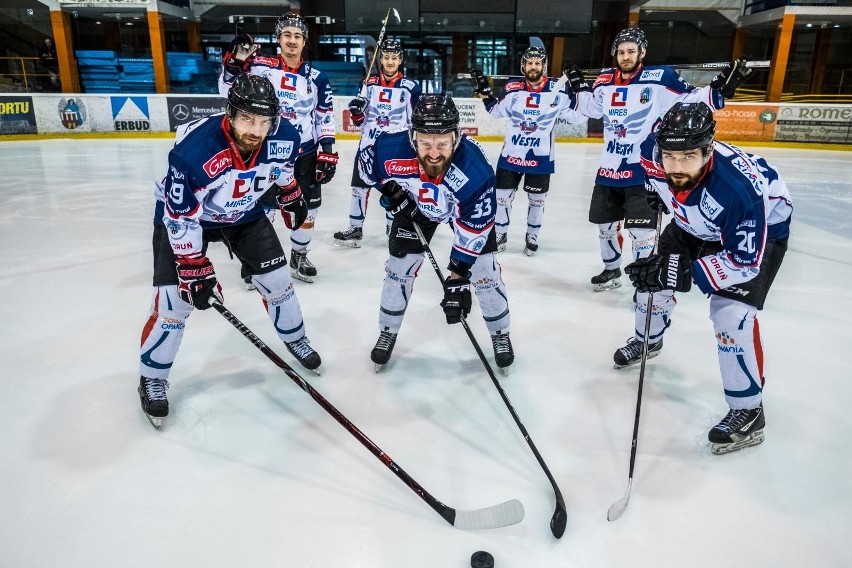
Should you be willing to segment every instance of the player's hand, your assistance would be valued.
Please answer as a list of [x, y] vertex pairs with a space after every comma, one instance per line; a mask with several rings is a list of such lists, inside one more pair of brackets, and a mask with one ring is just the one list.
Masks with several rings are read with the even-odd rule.
[[472, 69], [470, 73], [473, 86], [474, 93], [484, 99], [487, 98], [493, 97], [493, 92], [487, 81], [487, 77], [478, 69]]
[[359, 96], [349, 101], [348, 107], [352, 123], [356, 126], [360, 126], [363, 122], [365, 118], [365, 112], [368, 102], [366, 98]]
[[284, 220], [285, 224], [288, 229], [295, 230], [302, 226], [308, 215], [308, 208], [300, 187], [295, 182], [291, 187], [287, 188], [279, 186], [276, 189], [276, 193], [279, 209]]
[[180, 297], [186, 302], [201, 310], [208, 309], [212, 298], [216, 298], [219, 302], [223, 302], [222, 289], [217, 280], [213, 265], [206, 256], [190, 256], [176, 255], [176, 260], [179, 283], [178, 288]]
[[406, 218], [413, 222], [418, 223], [425, 221], [426, 219], [420, 212], [417, 204], [409, 194], [397, 186], [399, 190], [391, 196], [385, 194], [384, 190], [388, 183], [380, 189], [383, 195], [380, 201], [381, 206], [395, 216]]
[[728, 67], [722, 70], [710, 83], [711, 88], [720, 90], [724, 98], [732, 98], [735, 94], [736, 88], [754, 73], [754, 69], [747, 67], [748, 57], [742, 57], [731, 62]]
[[469, 279], [465, 278], [454, 278], [450, 275], [443, 283], [444, 297], [440, 305], [443, 309], [448, 324], [460, 323], [461, 319], [467, 317], [471, 310], [472, 302]]
[[570, 88], [574, 93], [581, 92], [589, 92], [591, 89], [583, 74], [582, 70], [576, 64], [568, 64], [563, 70], [563, 74], [567, 77], [567, 81]]
[[648, 180], [646, 180], [645, 185], [647, 204], [653, 209], [658, 212], [669, 214], [669, 210], [667, 205], [654, 188], [653, 184]]
[[315, 180], [321, 184], [325, 184], [330, 182], [334, 176], [336, 171], [336, 166], [340, 157], [337, 152], [327, 152], [319, 151], [317, 154], [317, 159], [315, 173]]
[[663, 255], [655, 254], [645, 258], [641, 258], [626, 266], [625, 271], [636, 289], [641, 292], [659, 292], [663, 290], [673, 290], [679, 292], [688, 292], [692, 286], [691, 267], [688, 257], [680, 254], [673, 254]]
[[248, 71], [253, 57], [260, 47], [254, 43], [254, 39], [249, 35], [244, 33], [238, 35], [232, 40], [229, 48], [223, 57], [223, 64], [225, 72], [233, 77], [242, 73]]

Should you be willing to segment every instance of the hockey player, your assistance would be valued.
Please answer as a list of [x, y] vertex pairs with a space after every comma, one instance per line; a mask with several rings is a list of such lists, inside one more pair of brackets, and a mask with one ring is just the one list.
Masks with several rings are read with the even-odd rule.
[[317, 372], [322, 360], [309, 343], [283, 249], [263, 206], [279, 208], [288, 229], [298, 229], [309, 213], [293, 171], [301, 138], [291, 124], [279, 120], [276, 90], [267, 78], [244, 74], [236, 77], [229, 91], [226, 115], [216, 115], [189, 123], [178, 132], [176, 142], [169, 154], [167, 175], [157, 183], [153, 234], [154, 286], [150, 315], [142, 333], [140, 356], [141, 379], [138, 390], [143, 410], [157, 427], [168, 413], [167, 380], [183, 336], [185, 323], [194, 308], [209, 309], [211, 300], [222, 301], [222, 294], [213, 265], [206, 255], [209, 242], [222, 242], [250, 271], [275, 329], [289, 351], [305, 368]]
[[[411, 114], [421, 93], [419, 84], [404, 77], [400, 69], [403, 61], [403, 50], [398, 40], [385, 39], [380, 46], [380, 74], [366, 78], [366, 94], [355, 98], [348, 104], [352, 122], [356, 126], [363, 127], [359, 145], [359, 152], [373, 143], [380, 133], [408, 130], [411, 124]], [[349, 216], [349, 227], [334, 234], [335, 245], [358, 248], [361, 243], [370, 187], [366, 185], [358, 173], [358, 157], [356, 154], [351, 181], [352, 191]], [[387, 227], [385, 232], [389, 234], [392, 217], [386, 212]]]
[[616, 368], [640, 361], [648, 292], [654, 292], [649, 337], [648, 358], [658, 353], [675, 304], [674, 292], [688, 292], [694, 283], [703, 294], [710, 295], [710, 317], [713, 322], [724, 391], [730, 411], [708, 434], [713, 453], [724, 453], [762, 442], [765, 422], [762, 403], [763, 371], [762, 348], [757, 317], [787, 250], [792, 208], [789, 192], [779, 173], [761, 157], [751, 155], [732, 145], [713, 141], [715, 125], [710, 107], [702, 103], [676, 103], [664, 117], [656, 134], [651, 134], [641, 147], [641, 160], [648, 178], [647, 199], [652, 209], [669, 209], [674, 217], [660, 237], [658, 252], [629, 264], [625, 269], [637, 290], [636, 339], [614, 353]]
[[577, 94], [577, 110], [592, 118], [604, 118], [604, 144], [601, 164], [597, 173], [589, 211], [589, 220], [598, 226], [600, 250], [605, 269], [590, 280], [596, 292], [620, 286], [622, 247], [621, 222], [631, 235], [633, 259], [645, 257], [652, 251], [654, 243], [654, 212], [649, 209], [644, 196], [643, 180], [644, 174], [639, 163], [639, 147], [651, 131], [655, 122], [676, 102], [704, 102], [714, 109], [723, 108], [725, 98], [733, 97], [736, 87], [753, 71], [746, 67], [744, 59], [735, 61], [706, 87], [696, 88], [685, 82], [672, 67], [646, 67], [643, 62], [649, 44], [640, 28], [628, 28], [618, 33], [610, 50], [618, 67], [601, 72], [590, 91], [579, 69], [571, 64], [567, 71], [571, 87]]
[[301, 228], [292, 232], [290, 268], [293, 277], [306, 282], [313, 282], [318, 272], [307, 256], [321, 199], [321, 185], [330, 182], [335, 173], [338, 155], [333, 149], [335, 137], [332, 91], [326, 74], [302, 60], [302, 53], [308, 41], [308, 27], [300, 15], [288, 12], [277, 21], [275, 33], [281, 50], [280, 55], [271, 58], [257, 55], [257, 47], [249, 34], [240, 34], [233, 41], [223, 60], [223, 69], [219, 81], [219, 93], [225, 96], [235, 77], [243, 73], [255, 74], [268, 78], [276, 88], [281, 116], [292, 124], [301, 135], [301, 145], [295, 167], [296, 180], [301, 187], [308, 205], [308, 218]]
[[423, 94], [413, 112], [411, 129], [405, 132], [383, 133], [360, 154], [359, 171], [366, 183], [379, 188], [382, 195], [381, 204], [394, 215], [389, 242], [389, 249], [379, 315], [380, 335], [370, 357], [378, 370], [389, 362], [413, 288], [414, 280], [424, 259], [424, 249], [414, 229], [415, 222], [421, 228], [426, 240], [431, 241], [439, 223], [447, 223], [452, 227], [454, 234], [442, 305], [448, 324], [458, 323], [469, 314], [472, 305], [471, 288], [473, 284], [486, 325], [490, 332], [497, 366], [505, 370], [513, 363], [514, 353], [509, 337], [509, 308], [500, 266], [495, 259], [496, 237], [493, 229], [496, 205], [493, 170], [479, 145], [459, 130], [459, 112], [450, 96], [443, 94]]
[[487, 111], [495, 118], [509, 118], [509, 123], [505, 140], [496, 170], [497, 215], [495, 224], [497, 235], [498, 252], [505, 251], [513, 201], [521, 179], [525, 180], [523, 187], [528, 197], [527, 226], [524, 252], [531, 257], [538, 249], [538, 237], [542, 224], [545, 200], [549, 189], [550, 177], [554, 172], [554, 147], [555, 127], [558, 117], [574, 122], [583, 122], [587, 117], [571, 109], [571, 100], [566, 92], [554, 92], [558, 80], [546, 77], [547, 55], [543, 48], [532, 46], [523, 51], [520, 68], [523, 77], [511, 79], [506, 83], [499, 98], [495, 98], [485, 76], [478, 70], [471, 70], [475, 91], [482, 99]]

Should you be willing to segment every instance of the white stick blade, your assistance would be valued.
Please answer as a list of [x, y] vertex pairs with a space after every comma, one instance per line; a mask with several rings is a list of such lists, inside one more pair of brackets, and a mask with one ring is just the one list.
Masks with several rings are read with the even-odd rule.
[[523, 520], [525, 513], [523, 505], [520, 501], [514, 499], [503, 503], [482, 509], [466, 511], [456, 510], [456, 514], [453, 526], [458, 528], [467, 530], [474, 529], [486, 529], [503, 527], [516, 524]]
[[611, 505], [607, 514], [607, 520], [611, 522], [620, 518], [628, 506], [632, 484], [632, 480], [629, 480], [627, 491], [622, 499]]
[[393, 23], [395, 24], [399, 24], [401, 23], [401, 19], [399, 14], [396, 8], [393, 8], [392, 11], [393, 19]]

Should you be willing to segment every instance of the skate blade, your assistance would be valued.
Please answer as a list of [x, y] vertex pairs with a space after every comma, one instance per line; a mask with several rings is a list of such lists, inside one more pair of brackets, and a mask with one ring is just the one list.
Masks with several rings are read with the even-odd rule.
[[[615, 363], [613, 365], [613, 369], [621, 369], [629, 367], [637, 364], [641, 362], [641, 358], [629, 363], [625, 365], [619, 365]], [[650, 352], [647, 355], [646, 360], [651, 359], [659, 355], [660, 351]]]
[[596, 292], [600, 292], [609, 290], [621, 287], [621, 283], [619, 279], [615, 279], [601, 284], [597, 284], [593, 285], [593, 290]]
[[339, 247], [346, 248], [360, 248], [361, 244], [360, 240], [344, 240], [334, 239], [334, 245]]
[[726, 444], [715, 443], [711, 443], [711, 451], [713, 454], [720, 455], [736, 451], [751, 446], [761, 444], [765, 438], [763, 430], [759, 430], [738, 441]]
[[144, 413], [145, 415], [154, 427], [155, 429], [159, 430], [162, 424], [164, 418], [162, 417], [155, 417], [150, 415], [146, 413]]
[[249, 291], [254, 291], [256, 290], [256, 286], [252, 284], [246, 284], [246, 290]]
[[501, 375], [505, 377], [509, 377], [510, 371], [511, 366], [509, 366], [507, 367], [498, 368]]
[[322, 371], [322, 367], [321, 365], [315, 369], [309, 369], [306, 367], [304, 368], [311, 372], [315, 374], [317, 376], [321, 376]]
[[314, 283], [314, 278], [310, 276], [305, 275], [295, 270], [291, 270], [291, 277], [298, 280], [308, 283]]
[[498, 253], [505, 252], [507, 247], [507, 245], [505, 244], [500, 244], [502, 245], [498, 245], [496, 251]]
[[537, 252], [530, 249], [526, 248], [524, 250], [525, 255], [529, 257], [534, 256], [536, 253]]

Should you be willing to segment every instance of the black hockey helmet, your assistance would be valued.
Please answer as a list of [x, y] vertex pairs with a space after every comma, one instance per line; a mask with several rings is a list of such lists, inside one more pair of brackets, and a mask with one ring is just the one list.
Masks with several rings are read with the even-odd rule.
[[460, 115], [455, 104], [450, 95], [442, 93], [440, 94], [424, 94], [419, 98], [412, 115], [412, 131], [429, 134], [455, 133], [458, 138]]
[[386, 53], [395, 54], [399, 56], [402, 60], [403, 54], [403, 49], [400, 40], [396, 39], [384, 39], [379, 47], [379, 49], [382, 54]]
[[522, 54], [520, 69], [523, 74], [524, 63], [531, 59], [542, 59], [542, 67], [546, 73], [547, 63], [547, 54], [544, 48], [537, 46], [528, 46]]
[[292, 12], [288, 12], [279, 18], [276, 23], [275, 36], [277, 38], [279, 37], [285, 28], [292, 27], [298, 28], [307, 42], [308, 38], [308, 30], [307, 25], [303, 17], [299, 14]]
[[696, 103], [687, 103], [677, 102], [664, 116], [656, 133], [657, 147], [661, 150], [667, 150], [680, 151], [701, 148], [706, 156], [714, 138], [716, 124], [712, 111], [708, 105], [702, 102]]
[[274, 86], [266, 77], [241, 72], [235, 79], [228, 93], [227, 114], [233, 119], [236, 109], [250, 114], [268, 117], [277, 117], [279, 113], [279, 103]]
[[639, 51], [647, 51], [648, 43], [644, 33], [639, 27], [629, 27], [619, 32], [614, 39], [611, 50], [611, 55], [615, 57], [619, 44], [627, 42], [632, 42], [637, 44]]

